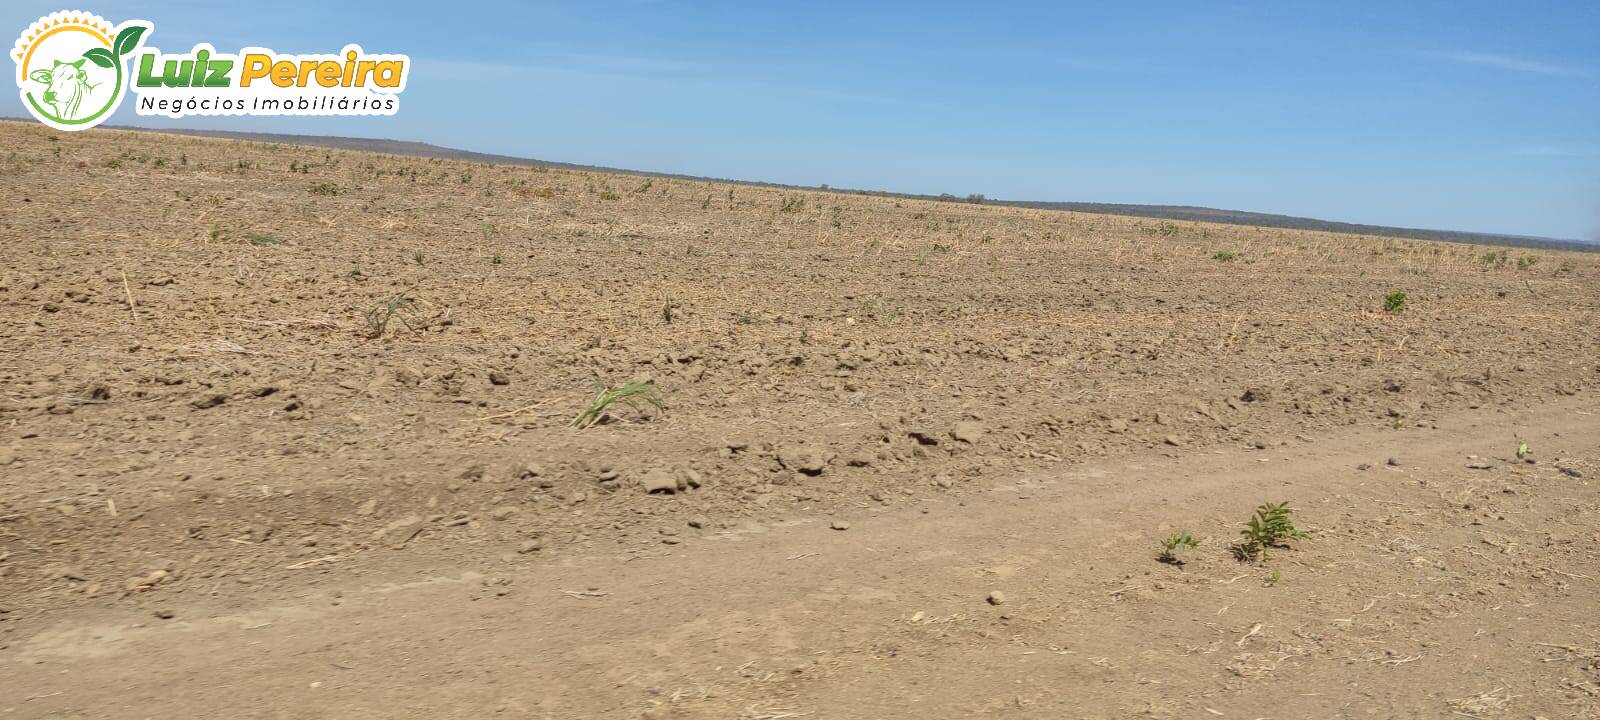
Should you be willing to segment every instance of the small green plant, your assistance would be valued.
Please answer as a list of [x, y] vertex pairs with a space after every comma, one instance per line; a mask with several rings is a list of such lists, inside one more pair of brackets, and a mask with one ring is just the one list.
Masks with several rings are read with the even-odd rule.
[[1219, 250], [1214, 253], [1212, 257], [1214, 260], [1221, 261], [1232, 261], [1237, 257], [1237, 253], [1232, 250]]
[[503, 256], [497, 253], [492, 255], [490, 259], [490, 263], [494, 265], [499, 265], [503, 264]]
[[409, 328], [411, 327], [404, 314], [414, 307], [414, 301], [402, 293], [391, 298], [372, 308], [367, 309], [363, 314], [366, 326], [366, 331], [368, 339], [375, 339], [383, 337], [391, 321], [398, 319]]
[[1539, 258], [1532, 256], [1523, 256], [1518, 258], [1516, 264], [1518, 269], [1525, 270], [1532, 268], [1537, 262]]
[[420, 249], [412, 252], [411, 259], [416, 265], [421, 266], [425, 264], [426, 256]]
[[803, 197], [785, 197], [781, 206], [780, 211], [785, 213], [796, 212], [804, 208], [805, 200]]
[[737, 312], [735, 319], [736, 323], [742, 325], [749, 325], [754, 323], [755, 321], [753, 314], [747, 310]]
[[1385, 295], [1384, 306], [1385, 311], [1392, 314], [1397, 314], [1402, 312], [1407, 308], [1408, 302], [1407, 294], [1404, 291], [1396, 290]]
[[341, 193], [342, 189], [336, 184], [329, 182], [319, 182], [310, 186], [310, 193], [325, 196], [335, 196]]
[[1307, 539], [1308, 535], [1295, 526], [1293, 520], [1294, 510], [1286, 503], [1265, 503], [1260, 505], [1241, 531], [1242, 540], [1235, 546], [1235, 552], [1242, 560], [1267, 559], [1269, 549], [1286, 547], [1289, 540]]
[[598, 197], [603, 200], [612, 201], [620, 199], [620, 196], [616, 193], [610, 190], [605, 190], [599, 193]]
[[1521, 442], [1516, 451], [1516, 457], [1520, 460], [1524, 460], [1531, 457], [1532, 453], [1530, 447], [1526, 442]]
[[1479, 258], [1480, 264], [1485, 268], [1500, 268], [1506, 265], [1508, 258], [1508, 253], [1504, 250], [1487, 252]]
[[658, 409], [666, 408], [652, 382], [630, 382], [620, 386], [609, 387], [596, 384], [596, 395], [589, 405], [573, 420], [570, 426], [577, 429], [585, 429], [598, 423], [608, 408], [616, 402], [621, 401], [637, 409], [641, 409], [640, 402], [646, 403]]
[[1281, 573], [1278, 568], [1272, 568], [1263, 581], [1264, 587], [1273, 587], [1280, 583], [1282, 579]]
[[1187, 530], [1181, 530], [1173, 533], [1161, 541], [1161, 550], [1158, 556], [1160, 562], [1180, 566], [1184, 564], [1178, 555], [1180, 550], [1197, 548], [1199, 543]]
[[281, 240], [269, 234], [257, 232], [247, 232], [242, 236], [253, 245], [259, 247], [264, 247], [280, 245], [283, 244]]

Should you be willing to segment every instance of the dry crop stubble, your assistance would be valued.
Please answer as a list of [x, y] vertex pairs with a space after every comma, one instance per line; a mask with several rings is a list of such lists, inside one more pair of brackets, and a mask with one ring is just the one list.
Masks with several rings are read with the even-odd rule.
[[[1596, 256], [1520, 249], [1486, 267], [1483, 247], [716, 183], [525, 167], [114, 131], [57, 137], [22, 123], [0, 123], [15, 157], [4, 165], [6, 267], [0, 271], [0, 545], [9, 591], [3, 643], [19, 643], [68, 613], [126, 610], [169, 599], [291, 597], [349, 573], [382, 575], [512, 554], [519, 564], [614, 556], [637, 567], [722, 532], [856, 514], [846, 537], [870, 534], [876, 514], [906, 513], [909, 538], [924, 507], [991, 524], [950, 528], [950, 537], [1005, 534], [993, 488], [1126, 460], [1130, 478], [1219, 453], [1272, 463], [1339, 433], [1364, 432], [1365, 447], [1428, 447], [1463, 412], [1490, 426], [1521, 408], [1587, 401], [1596, 382]], [[1486, 622], [1502, 616], [1458, 568], [1522, 574], [1502, 595], [1567, 597], [1597, 571], [1571, 544], [1541, 546], [1532, 522], [1562, 497], [1581, 520], [1594, 507], [1581, 478], [1555, 479], [1563, 440], [1536, 438], [1539, 465], [1521, 462], [1499, 433], [1475, 484], [1442, 470], [1407, 480], [1404, 509], [1376, 485], [1331, 498], [1313, 481], [1401, 480], [1378, 456], [1308, 472], [1290, 492], [1258, 477], [1250, 495], [1192, 513], [1148, 489], [1150, 507], [1109, 506], [1083, 523], [1121, 523], [1098, 571], [1062, 547], [1045, 563], [995, 549], [983, 578], [1061, 563], [1045, 583], [1090, 598], [1100, 619], [1135, 622], [1237, 665], [1222, 683], [1293, 682], [1304, 660], [1426, 658], [1397, 667], [1425, 669], [1440, 650], [1380, 647], [1378, 626], [1352, 638], [1326, 632], [1327, 618], [1359, 617], [1319, 598], [1427, 591], [1438, 581], [1463, 595], [1377, 601], [1394, 627], [1460, 606]], [[1264, 497], [1291, 499], [1316, 540], [1271, 555], [1281, 577], [1270, 589], [1226, 555], [1241, 515]], [[595, 400], [595, 384], [651, 383], [669, 409], [578, 430], [568, 426]], [[1032, 617], [1042, 586], [1006, 593], [1005, 610], [1040, 647], [1086, 641]], [[998, 652], [1006, 626], [949, 622], [963, 642], [915, 645], [928, 653]], [[1181, 527], [1196, 534], [1181, 569], [1152, 562], [1150, 548]], [[1092, 669], [1130, 682], [1140, 659], [1095, 641]], [[1490, 692], [1443, 676], [1434, 710]], [[1509, 708], [1536, 707], [1530, 674], [1467, 710], [1509, 695]], [[374, 337], [365, 314], [403, 296], [415, 304], [392, 318]], [[881, 678], [864, 654], [838, 657], [839, 677]], [[1193, 589], [1206, 603], [1158, 605], [1156, 583]], [[930, 585], [981, 598], [995, 587], [963, 585], [954, 573]], [[1043, 518], [1025, 522], [1033, 543], [1051, 542]], [[1290, 625], [1232, 614], [1289, 611]], [[1409, 554], [1380, 552], [1403, 534], [1418, 547]], [[1384, 312], [1384, 296], [1405, 291], [1405, 312]], [[986, 608], [940, 607], [936, 617], [975, 616]], [[830, 701], [806, 694], [804, 673], [793, 691], [814, 709]], [[65, 214], [48, 197], [77, 197], [81, 212]], [[1258, 621], [1264, 628], [1241, 647], [1233, 644]], [[783, 546], [780, 559], [816, 550]], [[986, 552], [976, 539], [957, 556]]]

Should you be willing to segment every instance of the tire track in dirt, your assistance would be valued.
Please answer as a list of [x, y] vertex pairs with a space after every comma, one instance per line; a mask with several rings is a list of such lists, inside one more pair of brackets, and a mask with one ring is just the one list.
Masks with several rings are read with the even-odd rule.
[[[67, 612], [5, 654], [6, 671], [33, 699], [11, 707], [19, 716], [476, 717], [498, 712], [514, 717], [857, 717], [1084, 716], [1271, 717], [1434, 716], [1507, 704], [1521, 715], [1580, 717], [1599, 677], [1593, 654], [1600, 555], [1593, 551], [1600, 489], [1560, 471], [1596, 468], [1600, 417], [1589, 398], [1515, 414], [1472, 412], [1441, 420], [1439, 430], [1407, 436], [1357, 429], [1273, 450], [1153, 456], [1017, 478], [965, 499], [931, 497], [915, 508], [856, 514], [846, 532], [813, 520], [721, 533], [653, 558], [593, 556], [512, 571], [473, 561], [422, 569], [398, 561], [292, 602], [257, 603], [247, 596], [177, 602], [167, 622], [113, 610]], [[1260, 565], [1235, 562], [1224, 547], [1249, 509], [1262, 499], [1292, 499], [1312, 538]], [[1177, 526], [1192, 529], [1203, 542], [1182, 569], [1154, 562], [1155, 540]], [[1513, 433], [1539, 450], [1539, 464], [1521, 463], [1503, 447]], [[992, 589], [1006, 593], [1003, 606], [983, 601]]]

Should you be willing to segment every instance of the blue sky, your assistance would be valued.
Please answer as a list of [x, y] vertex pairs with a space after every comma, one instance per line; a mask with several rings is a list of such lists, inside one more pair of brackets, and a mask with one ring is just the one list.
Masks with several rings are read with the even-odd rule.
[[[114, 123], [398, 138], [541, 159], [732, 178], [930, 193], [982, 193], [996, 198], [1206, 205], [1359, 222], [1600, 240], [1600, 2], [1249, 2], [955, 3], [586, 1], [582, 2], [336, 2], [212, 3], [152, 0], [65, 5], [9, 0], [0, 9], [0, 28], [17, 33], [41, 14], [60, 9], [89, 9], [115, 22], [136, 16], [156, 23], [147, 43], [174, 52], [205, 40], [227, 51], [254, 44], [286, 52], [332, 52], [352, 41], [372, 52], [408, 53], [415, 63], [398, 115], [385, 118], [140, 118], [126, 102]], [[0, 115], [23, 116], [16, 94], [2, 94]]]

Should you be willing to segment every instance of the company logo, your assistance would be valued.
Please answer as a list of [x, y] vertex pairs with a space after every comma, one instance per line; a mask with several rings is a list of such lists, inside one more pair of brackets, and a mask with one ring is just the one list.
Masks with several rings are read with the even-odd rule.
[[411, 62], [406, 55], [369, 54], [356, 44], [345, 45], [338, 54], [283, 55], [266, 48], [246, 47], [235, 53], [220, 52], [209, 43], [199, 43], [186, 53], [162, 53], [158, 48], [141, 46], [154, 25], [146, 20], [130, 20], [114, 27], [100, 16], [78, 11], [61, 11], [39, 19], [20, 36], [12, 54], [18, 66], [17, 80], [22, 102], [38, 120], [60, 130], [82, 130], [100, 124], [116, 110], [128, 88], [133, 90], [137, 114], [176, 117], [199, 115], [393, 115], [398, 109], [398, 96], [405, 88]]
[[59, 130], [82, 130], [99, 124], [112, 114], [120, 103], [127, 85], [127, 58], [135, 52], [152, 26], [147, 21], [131, 20], [114, 27], [104, 19], [89, 13], [61, 11], [41, 18], [24, 31], [15, 44], [13, 57], [17, 64], [17, 81], [22, 102], [36, 119]]

